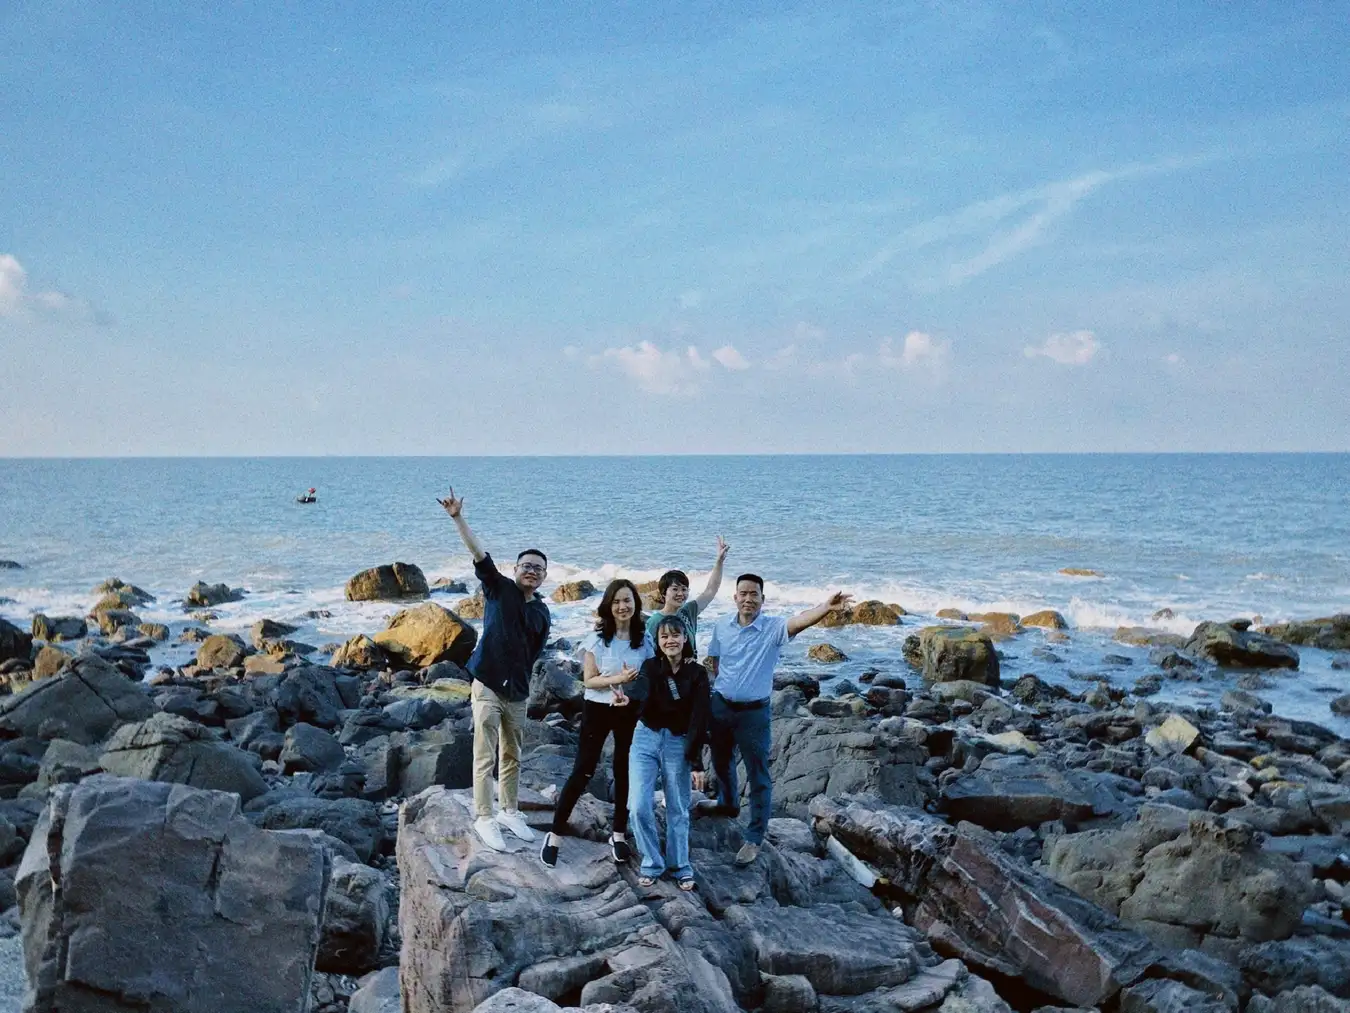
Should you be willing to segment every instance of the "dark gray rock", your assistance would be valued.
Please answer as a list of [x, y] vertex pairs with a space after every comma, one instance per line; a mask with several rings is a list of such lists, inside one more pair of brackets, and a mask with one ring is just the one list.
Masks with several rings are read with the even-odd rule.
[[1251, 631], [1249, 620], [1235, 620], [1226, 623], [1204, 622], [1199, 624], [1185, 646], [1187, 652], [1225, 667], [1268, 669], [1275, 668], [1298, 668], [1300, 655], [1296, 649], [1280, 642], [1269, 636]]
[[352, 975], [363, 974], [377, 967], [389, 914], [386, 882], [383, 873], [367, 866], [338, 859], [333, 862], [331, 881], [323, 916], [321, 938], [315, 969], [323, 972]]
[[237, 794], [245, 802], [266, 791], [266, 785], [248, 753], [220, 740], [213, 731], [177, 715], [158, 713], [141, 722], [124, 725], [110, 738], [99, 762], [107, 773], [151, 781], [170, 782]]
[[33, 638], [50, 642], [68, 641], [81, 639], [88, 634], [87, 622], [82, 617], [49, 617], [39, 612], [33, 617], [31, 629]]
[[397, 967], [389, 967], [369, 974], [361, 979], [359, 988], [350, 996], [348, 1013], [401, 1013], [401, 1001]]
[[336, 683], [336, 673], [331, 669], [314, 666], [302, 666], [291, 671], [283, 677], [273, 696], [273, 702], [284, 727], [301, 721], [327, 730], [337, 727], [344, 704]]
[[1061, 770], [1048, 762], [1020, 756], [989, 755], [982, 761], [978, 770], [958, 776], [944, 784], [941, 793], [941, 804], [954, 820], [967, 820], [991, 830], [1010, 831], [1054, 821], [1075, 825], [1118, 811], [1124, 806], [1121, 796], [1100, 776], [1081, 771]]
[[527, 708], [527, 716], [532, 719], [541, 719], [552, 712], [570, 719], [579, 714], [582, 708], [584, 690], [581, 684], [581, 664], [564, 654], [552, 653], [540, 658], [532, 671]]
[[231, 589], [227, 584], [221, 583], [209, 585], [199, 580], [187, 593], [184, 600], [185, 607], [194, 608], [207, 608], [230, 602], [243, 600], [243, 589]]
[[279, 758], [284, 772], [289, 774], [308, 771], [335, 771], [346, 758], [345, 750], [335, 737], [326, 731], [300, 721], [288, 729]]
[[62, 738], [85, 744], [101, 741], [119, 724], [147, 719], [154, 711], [150, 698], [140, 687], [131, 683], [112, 665], [98, 656], [84, 656], [75, 660], [60, 674], [32, 685], [19, 694], [0, 702], [0, 736], [28, 736], [41, 739]]
[[1223, 1001], [1175, 981], [1154, 980], [1144, 982], [1126, 989], [1122, 992], [1118, 1008], [1120, 1013], [1230, 1013], [1233, 1008]]
[[14, 659], [29, 660], [32, 646], [32, 636], [28, 633], [4, 619], [0, 617], [0, 663]]
[[1302, 986], [1316, 985], [1341, 998], [1350, 998], [1350, 941], [1319, 936], [1297, 936], [1287, 939], [1256, 944], [1240, 951], [1239, 962], [1243, 976], [1251, 988], [1270, 996]]
[[918, 782], [918, 770], [927, 758], [927, 750], [860, 721], [814, 718], [787, 718], [773, 721], [770, 763], [773, 779], [775, 812], [805, 818], [810, 800], [820, 793], [869, 792], [887, 802], [904, 805], [920, 804], [925, 796]]
[[384, 831], [378, 807], [369, 801], [347, 798], [329, 800], [305, 795], [293, 795], [266, 806], [255, 818], [261, 828], [272, 830], [311, 829], [320, 831], [347, 844], [360, 862], [367, 863], [379, 852], [384, 840]]

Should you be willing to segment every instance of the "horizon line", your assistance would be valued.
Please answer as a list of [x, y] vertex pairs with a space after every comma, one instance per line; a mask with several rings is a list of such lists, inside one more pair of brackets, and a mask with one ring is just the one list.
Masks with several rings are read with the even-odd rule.
[[734, 452], [595, 453], [414, 454], [381, 454], [359, 453], [305, 454], [265, 453], [257, 454], [136, 454], [114, 455], [0, 455], [0, 462], [39, 461], [65, 461], [284, 460], [404, 459], [409, 460], [490, 460], [678, 458], [752, 458], [773, 457], [796, 458], [931, 457], [957, 456], [978, 457], [1143, 457], [1226, 456], [1233, 457], [1322, 456], [1350, 456], [1350, 449], [1322, 450], [1084, 450], [1062, 451], [983, 451], [961, 450], [933, 451], [860, 451], [804, 452], [778, 451]]

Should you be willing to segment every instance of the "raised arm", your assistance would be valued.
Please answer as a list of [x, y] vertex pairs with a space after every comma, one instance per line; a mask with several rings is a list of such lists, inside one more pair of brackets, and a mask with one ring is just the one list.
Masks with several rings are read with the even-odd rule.
[[852, 596], [842, 592], [836, 592], [830, 598], [814, 607], [789, 618], [786, 625], [789, 639], [818, 623], [831, 611], [845, 607]]
[[729, 547], [719, 534], [717, 541], [717, 554], [715, 562], [704, 590], [696, 599], [698, 611], [701, 615], [717, 595], [723, 575], [723, 566]]
[[465, 520], [462, 515], [463, 499], [455, 497], [453, 487], [446, 498], [437, 500], [454, 522], [461, 539], [471, 555], [474, 562], [478, 564], [487, 554]]

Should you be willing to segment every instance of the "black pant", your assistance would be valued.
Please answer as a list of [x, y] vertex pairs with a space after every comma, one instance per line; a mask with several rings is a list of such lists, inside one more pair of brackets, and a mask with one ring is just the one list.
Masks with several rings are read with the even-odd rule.
[[572, 772], [562, 790], [555, 808], [552, 830], [556, 835], [564, 833], [574, 807], [594, 773], [602, 754], [606, 738], [612, 733], [614, 737], [613, 769], [614, 799], [613, 832], [626, 833], [628, 810], [629, 753], [639, 710], [635, 705], [613, 706], [588, 700], [584, 704], [577, 755]]

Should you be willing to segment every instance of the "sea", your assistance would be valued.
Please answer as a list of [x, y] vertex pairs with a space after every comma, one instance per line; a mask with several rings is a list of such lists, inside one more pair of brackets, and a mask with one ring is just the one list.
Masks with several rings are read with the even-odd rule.
[[[769, 611], [786, 615], [817, 603], [834, 590], [899, 604], [911, 613], [900, 626], [809, 630], [787, 647], [782, 666], [816, 674], [827, 692], [873, 668], [904, 673], [902, 641], [949, 607], [969, 612], [1058, 610], [1069, 620], [1068, 641], [1048, 642], [1046, 631], [1030, 630], [999, 645], [1004, 677], [1030, 673], [1080, 691], [1100, 679], [1125, 688], [1152, 670], [1147, 650], [1112, 641], [1117, 627], [1137, 625], [1188, 635], [1200, 620], [1309, 618], [1350, 611], [1350, 454], [1101, 455], [1034, 455], [0, 459], [0, 556], [23, 567], [0, 570], [0, 616], [26, 627], [34, 614], [81, 615], [94, 603], [93, 586], [112, 576], [139, 585], [158, 597], [138, 614], [177, 631], [190, 623], [180, 599], [198, 579], [245, 589], [244, 600], [216, 607], [213, 630], [241, 633], [263, 616], [298, 624], [296, 638], [319, 646], [381, 629], [398, 604], [345, 602], [344, 583], [360, 569], [396, 561], [416, 563], [429, 577], [473, 580], [471, 561], [437, 499], [452, 489], [465, 499], [465, 516], [493, 556], [509, 562], [521, 548], [540, 547], [552, 561], [545, 591], [566, 580], [654, 579], [670, 567], [686, 569], [698, 594], [707, 579], [719, 534], [731, 545], [724, 580], [708, 619], [730, 611], [734, 576], [747, 570], [764, 576]], [[1349, 658], [1303, 648], [1298, 672], [1266, 675], [1259, 693], [1281, 713], [1350, 734], [1350, 722], [1330, 712], [1329, 700], [1350, 690]], [[1215, 706], [1237, 676], [1216, 671], [1193, 683], [1167, 679], [1154, 702]], [[552, 606], [556, 633], [576, 641], [593, 624], [594, 600]], [[156, 665], [184, 664], [193, 653], [174, 638], [151, 653]], [[849, 660], [829, 666], [807, 660], [807, 648], [824, 640], [843, 650]], [[319, 500], [302, 506], [295, 497], [312, 485]], [[433, 599], [453, 609], [458, 596], [438, 594]]]

